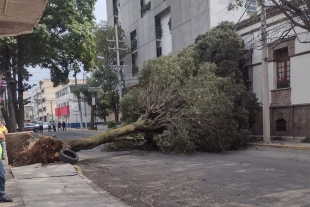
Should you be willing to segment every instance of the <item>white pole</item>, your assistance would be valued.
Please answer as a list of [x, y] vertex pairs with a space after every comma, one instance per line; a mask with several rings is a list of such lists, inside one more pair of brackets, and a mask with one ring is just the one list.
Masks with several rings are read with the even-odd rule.
[[[118, 31], [117, 24], [115, 25], [116, 41], [116, 47], [117, 63], [117, 67], [120, 67], [120, 59], [119, 48], [118, 35]], [[118, 70], [118, 74], [119, 84], [118, 82], [119, 90], [119, 99], [121, 102], [122, 96], [122, 90], [121, 79], [121, 75]]]
[[[270, 143], [270, 116], [269, 99], [269, 95], [268, 74], [268, 60], [267, 39], [267, 35], [266, 20], [267, 16], [266, 12], [266, 8], [263, 6], [261, 17], [261, 26], [262, 48], [262, 75], [263, 95], [263, 142], [266, 143]], [[262, 2], [262, 6], [263, 4], [265, 2]]]
[[[84, 116], [85, 128], [87, 128], [87, 116], [86, 107], [86, 103], [84, 99]], [[87, 73], [83, 72], [83, 85], [84, 83], [84, 75]]]
[[[78, 106], [80, 118], [80, 127], [82, 131], [83, 129], [82, 114], [81, 105], [80, 99], [80, 95], [77, 96], [78, 100]], [[77, 86], [77, 73], [75, 73], [75, 86]]]

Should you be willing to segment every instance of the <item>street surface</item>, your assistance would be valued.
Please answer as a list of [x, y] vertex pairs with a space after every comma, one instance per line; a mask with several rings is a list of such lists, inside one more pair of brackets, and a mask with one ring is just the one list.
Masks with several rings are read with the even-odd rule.
[[58, 139], [72, 139], [85, 138], [101, 133], [103, 133], [103, 130], [94, 131], [84, 130], [82, 131], [78, 129], [68, 129], [65, 131], [59, 131], [53, 132], [55, 131], [49, 132], [47, 131], [49, 130], [44, 130], [43, 133], [34, 133], [37, 135], [42, 134], [46, 136], [50, 136], [54, 134], [56, 135]]
[[215, 154], [209, 153], [198, 153], [191, 155], [171, 155], [158, 152], [125, 151], [121, 152], [105, 152], [102, 145], [94, 149], [79, 152], [80, 161], [76, 164], [82, 168], [83, 174], [103, 189], [134, 207], [157, 206], [177, 207], [184, 206], [217, 206], [221, 207], [260, 206], [285, 207], [310, 206], [310, 151], [265, 148], [261, 147]]

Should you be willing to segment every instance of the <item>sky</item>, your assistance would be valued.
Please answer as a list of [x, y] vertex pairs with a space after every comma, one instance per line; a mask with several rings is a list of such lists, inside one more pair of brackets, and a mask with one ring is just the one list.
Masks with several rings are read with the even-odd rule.
[[[30, 78], [29, 84], [37, 84], [38, 86], [39, 81], [43, 79], [50, 79], [50, 71], [47, 69], [42, 69], [39, 67], [35, 67], [37, 68], [28, 68], [29, 72], [34, 75]], [[103, 20], [107, 20], [106, 7], [106, 0], [97, 0], [95, 7], [95, 9], [94, 14], [96, 18], [96, 23], [98, 23]], [[81, 73], [77, 75], [78, 80], [83, 78], [82, 71]], [[69, 78], [73, 78], [73, 73], [69, 75]], [[32, 90], [36, 88], [35, 86]], [[31, 95], [31, 91], [29, 91], [30, 93]]]

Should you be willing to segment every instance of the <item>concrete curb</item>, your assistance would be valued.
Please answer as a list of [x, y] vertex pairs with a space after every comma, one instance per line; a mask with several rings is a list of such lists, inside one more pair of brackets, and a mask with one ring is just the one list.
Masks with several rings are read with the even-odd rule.
[[247, 145], [252, 146], [268, 147], [275, 148], [291, 149], [304, 150], [310, 150], [310, 144], [309, 146], [299, 145], [294, 145], [278, 144], [274, 144], [270, 143], [272, 144], [255, 143], [250, 143]]
[[76, 172], [80, 175], [82, 175], [82, 171], [80, 167], [77, 165], [73, 165], [73, 167], [78, 171]]

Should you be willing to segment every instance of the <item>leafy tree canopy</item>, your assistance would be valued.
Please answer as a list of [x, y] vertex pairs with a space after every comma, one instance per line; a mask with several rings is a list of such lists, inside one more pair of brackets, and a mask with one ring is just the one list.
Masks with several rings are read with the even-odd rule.
[[127, 122], [134, 122], [133, 117], [150, 121], [149, 127], [151, 127], [156, 145], [162, 149], [179, 152], [186, 152], [198, 149], [209, 151], [220, 151], [239, 147], [245, 144], [250, 135], [249, 126], [255, 117], [258, 104], [254, 94], [247, 91], [242, 81], [238, 65], [242, 49], [241, 37], [237, 34], [232, 23], [224, 22], [218, 26], [197, 38], [194, 44], [182, 50], [176, 55], [171, 55], [146, 61], [143, 65], [139, 85], [125, 96], [122, 102], [123, 119]]

